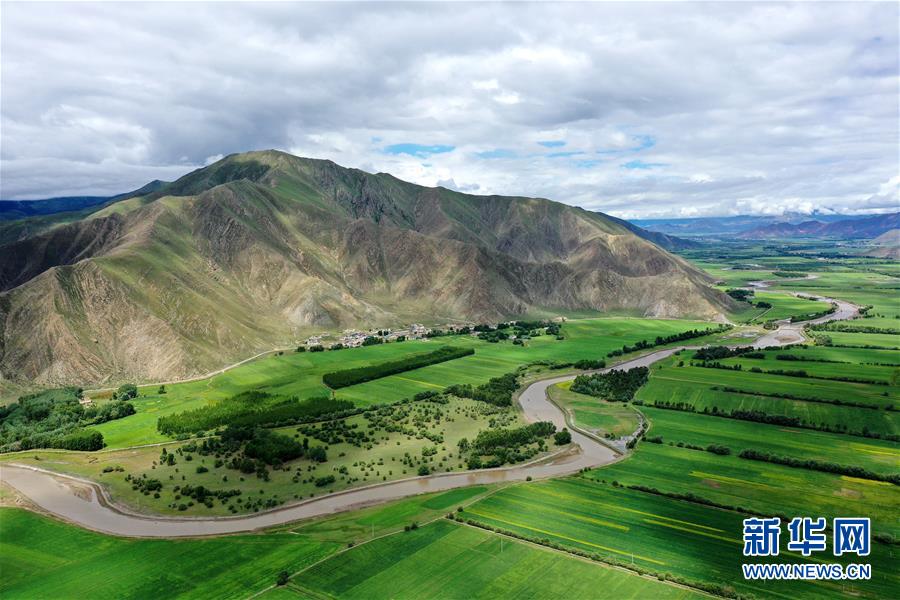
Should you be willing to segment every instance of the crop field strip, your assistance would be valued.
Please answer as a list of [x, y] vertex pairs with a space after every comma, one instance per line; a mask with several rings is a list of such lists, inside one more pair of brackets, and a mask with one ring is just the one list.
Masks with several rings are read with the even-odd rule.
[[377, 540], [336, 556], [304, 572], [291, 583], [302, 597], [372, 598], [377, 597], [408, 598], [426, 598], [567, 597], [590, 597], [602, 589], [618, 598], [693, 598], [701, 596], [690, 591], [515, 541], [447, 521], [438, 521], [417, 530]]
[[[577, 478], [571, 478], [509, 487], [478, 502], [458, 516], [503, 531], [605, 557], [613, 561], [655, 572], [668, 572], [689, 580], [733, 585], [738, 591], [753, 593], [763, 597], [838, 597], [840, 584], [816, 583], [769, 585], [737, 580], [741, 561], [741, 514]], [[885, 593], [900, 582], [890, 567], [892, 561], [889, 548], [879, 545], [870, 557], [882, 579], [866, 589], [869, 597]], [[789, 554], [792, 561], [803, 562], [802, 556]]]
[[661, 436], [665, 445], [681, 442], [705, 447], [712, 443], [729, 447], [734, 455], [745, 449], [759, 449], [781, 455], [846, 464], [858, 464], [874, 471], [886, 474], [900, 471], [900, 445], [887, 441], [758, 423], [741, 421], [646, 407], [641, 408], [652, 424], [652, 432], [650, 437]]

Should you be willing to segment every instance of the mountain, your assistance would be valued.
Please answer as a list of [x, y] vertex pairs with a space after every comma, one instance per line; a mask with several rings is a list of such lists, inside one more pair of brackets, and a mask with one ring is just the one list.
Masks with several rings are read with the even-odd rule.
[[709, 287], [707, 275], [608, 217], [544, 199], [472, 195], [411, 184], [384, 173], [375, 174], [274, 151], [231, 155], [148, 194], [118, 201], [73, 222], [56, 225], [0, 246], [0, 373], [3, 377], [49, 383], [85, 383], [128, 378], [143, 380], [191, 376], [323, 329], [457, 319], [485, 320], [548, 311], [595, 309], [651, 316], [715, 318], [733, 306], [728, 298]]
[[146, 195], [163, 188], [168, 182], [155, 180], [134, 191], [108, 197], [87, 196], [83, 197], [64, 197], [39, 200], [18, 201], [14, 200], [0, 200], [0, 246], [13, 241], [24, 239], [61, 224], [68, 223], [84, 218], [115, 202], [133, 197]]
[[13, 220], [38, 215], [52, 214], [62, 212], [75, 211], [105, 203], [112, 198], [105, 196], [76, 196], [74, 197], [60, 197], [36, 200], [0, 200], [0, 220]]
[[864, 217], [844, 215], [824, 214], [803, 215], [788, 213], [780, 216], [766, 215], [744, 215], [719, 217], [633, 219], [633, 223], [649, 231], [688, 237], [731, 237], [737, 234], [768, 225], [787, 224], [796, 224], [813, 219], [819, 221], [827, 223], [839, 220], [850, 220]]
[[98, 207], [107, 203], [135, 196], [148, 194], [158, 190], [165, 186], [166, 182], [155, 180], [138, 189], [127, 193], [111, 196], [84, 196], [60, 197], [32, 200], [0, 200], [0, 221], [20, 219], [26, 217], [76, 211], [88, 208]]
[[804, 237], [852, 239], [868, 239], [875, 238], [890, 230], [900, 227], [900, 213], [892, 213], [859, 218], [841, 220], [829, 223], [815, 220], [807, 221], [798, 224], [780, 223], [762, 226], [742, 233], [737, 236], [743, 239], [758, 239]]
[[870, 247], [865, 250], [864, 255], [872, 257], [893, 259], [896, 260], [900, 259], [900, 229], [891, 229], [870, 241]]
[[628, 221], [607, 215], [603, 215], [621, 225], [639, 237], [649, 241], [668, 251], [675, 251], [700, 247], [702, 244], [696, 241], [669, 235], [664, 233], [645, 229]]

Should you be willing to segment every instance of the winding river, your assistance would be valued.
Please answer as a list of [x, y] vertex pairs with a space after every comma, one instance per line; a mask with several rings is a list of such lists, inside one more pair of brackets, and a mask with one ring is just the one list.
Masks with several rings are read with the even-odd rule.
[[[352, 489], [250, 515], [227, 517], [184, 518], [142, 515], [115, 504], [104, 488], [91, 481], [23, 465], [0, 463], [0, 480], [9, 484], [40, 509], [85, 528], [118, 536], [160, 538], [193, 537], [247, 532], [304, 519], [322, 516], [425, 493], [444, 491], [461, 487], [564, 476], [586, 468], [602, 466], [615, 461], [623, 455], [596, 438], [572, 428], [561, 409], [547, 399], [547, 387], [573, 378], [575, 374], [536, 381], [524, 389], [519, 398], [525, 419], [530, 422], [551, 420], [558, 428], [570, 427], [574, 444], [572, 449], [541, 460], [509, 467], [411, 478]], [[802, 323], [779, 322], [779, 327], [754, 342], [755, 347], [786, 345], [803, 341]], [[650, 365], [684, 348], [680, 347], [657, 351], [625, 362], [611, 368], [618, 370]], [[837, 312], [811, 322], [854, 318], [858, 313], [858, 307], [842, 301], [820, 298], [838, 304]]]

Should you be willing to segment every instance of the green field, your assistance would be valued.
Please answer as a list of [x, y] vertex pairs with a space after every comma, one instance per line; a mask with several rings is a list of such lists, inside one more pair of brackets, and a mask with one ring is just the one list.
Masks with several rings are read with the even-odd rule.
[[[875, 433], [895, 435], [900, 433], [900, 414], [882, 409], [896, 404], [897, 386], [886, 386], [756, 373], [747, 370], [737, 371], [688, 366], [676, 367], [679, 361], [689, 357], [687, 352], [662, 362], [653, 368], [650, 381], [636, 393], [636, 399], [649, 407], [657, 403], [686, 403], [699, 412], [715, 408], [719, 411], [744, 410], [761, 411], [768, 414], [796, 417], [813, 426], [825, 425], [834, 428], [845, 426], [852, 431], [862, 431], [864, 427]], [[831, 401], [855, 402], [876, 408], [868, 409], [826, 403], [765, 396], [773, 392]], [[724, 387], [757, 393], [746, 394], [721, 391]], [[783, 362], [781, 368], [790, 369], [793, 362]]]
[[[158, 417], [204, 406], [249, 389], [302, 398], [330, 393], [321, 380], [323, 373], [398, 359], [410, 354], [433, 350], [442, 345], [475, 348], [475, 355], [340, 389], [336, 393], [337, 398], [348, 399], [361, 406], [380, 404], [409, 397], [421, 391], [436, 390], [457, 383], [482, 383], [493, 377], [513, 371], [520, 365], [539, 360], [571, 361], [585, 358], [598, 359], [622, 345], [697, 328], [703, 329], [712, 326], [708, 323], [690, 321], [613, 318], [572, 321], [563, 324], [564, 341], [546, 335], [532, 339], [525, 347], [506, 342], [491, 344], [469, 336], [443, 337], [428, 341], [412, 341], [341, 350], [336, 352], [301, 353], [287, 352], [282, 355], [269, 355], [206, 380], [167, 386], [165, 395], [157, 394], [157, 385], [141, 387], [141, 396], [134, 402], [138, 414], [97, 426], [109, 448], [119, 448], [168, 440], [155, 429]], [[92, 394], [101, 401], [107, 394]]]
[[[611, 481], [615, 480], [627, 485], [643, 485], [671, 493], [692, 493], [721, 505], [746, 508], [760, 514], [793, 516], [811, 513], [829, 518], [844, 516], [850, 505], [853, 510], [871, 518], [875, 531], [900, 537], [900, 524], [896, 519], [900, 504], [897, 486], [888, 483], [743, 459], [736, 456], [719, 456], [709, 452], [673, 446], [644, 443], [631, 458], [589, 473], [592, 479]], [[761, 442], [757, 447], [766, 448]]]
[[[744, 307], [732, 316], [737, 322], [756, 323], [762, 323], [766, 321], [786, 319], [793, 317], [801, 317], [819, 312], [828, 308], [829, 304], [824, 302], [800, 298], [784, 293], [760, 291], [756, 291], [751, 299], [752, 303], [765, 302], [773, 305], [769, 308], [759, 308], [746, 303], [742, 303]], [[726, 290], [734, 286], [723, 286], [718, 289]]]
[[652, 424], [651, 436], [663, 436], [664, 444], [681, 442], [705, 447], [711, 444], [719, 444], [729, 447], [735, 455], [745, 449], [754, 449], [779, 455], [849, 465], [857, 465], [884, 475], [900, 472], [900, 445], [893, 442], [743, 421], [646, 407], [641, 408]]
[[700, 594], [622, 571], [609, 568], [490, 534], [484, 531], [443, 520], [416, 530], [377, 540], [336, 556], [308, 570], [292, 580], [289, 586], [301, 598], [337, 597], [366, 599], [375, 598], [595, 598], [601, 589], [605, 597], [626, 598], [696, 598]]
[[18, 509], [0, 508], [0, 596], [6, 599], [31, 598], [215, 598], [243, 598], [272, 584], [280, 570], [295, 572], [334, 552], [338, 544], [289, 533], [232, 536], [201, 540], [130, 540], [110, 537], [87, 531]]
[[[841, 597], [841, 583], [762, 583], [743, 580], [740, 574], [743, 516], [735, 512], [720, 510], [578, 478], [510, 486], [464, 510], [463, 518], [533, 538], [542, 539], [655, 572], [674, 574], [689, 580], [710, 582], [729, 586], [741, 593], [764, 597], [797, 598]], [[892, 597], [900, 582], [889, 547], [877, 544], [868, 559], [877, 575], [870, 581], [853, 586], [853, 591], [863, 597]], [[594, 477], [610, 477], [609, 469], [591, 472]], [[803, 562], [802, 556], [789, 554], [790, 562]], [[816, 510], [806, 504], [801, 514]], [[656, 482], [645, 478], [644, 484]], [[781, 561], [787, 558], [782, 551]]]
[[577, 425], [600, 436], [618, 438], [634, 433], [639, 426], [639, 419], [635, 410], [621, 403], [609, 402], [590, 396], [569, 391], [572, 381], [551, 386], [548, 390], [551, 398], [554, 402], [572, 415]]

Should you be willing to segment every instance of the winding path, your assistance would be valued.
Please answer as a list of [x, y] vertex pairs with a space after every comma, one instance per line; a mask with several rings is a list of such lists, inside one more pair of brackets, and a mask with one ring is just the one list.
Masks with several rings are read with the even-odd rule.
[[[621, 453], [566, 423], [565, 413], [547, 398], [547, 387], [573, 378], [574, 374], [534, 382], [521, 393], [519, 401], [527, 421], [552, 421], [558, 428], [569, 427], [575, 446], [572, 451], [558, 453], [548, 458], [510, 467], [412, 478], [348, 490], [251, 515], [208, 518], [183, 518], [140, 515], [113, 503], [105, 489], [91, 481], [23, 465], [0, 463], [0, 480], [9, 484], [41, 509], [82, 527], [117, 536], [162, 538], [191, 537], [246, 532], [308, 518], [322, 516], [424, 493], [444, 491], [461, 487], [564, 476], [586, 468], [606, 465], [621, 457]], [[755, 347], [786, 345], [804, 341], [801, 323], [780, 322], [778, 329], [754, 342]], [[682, 346], [658, 351], [627, 361], [604, 371], [648, 366], [686, 347]], [[854, 318], [859, 308], [843, 301], [821, 298], [838, 304], [837, 312], [811, 322]]]

